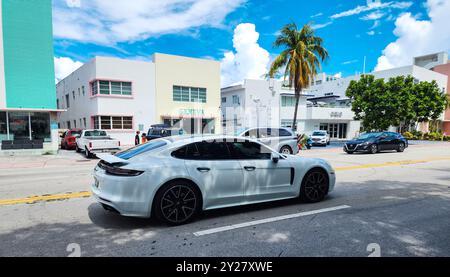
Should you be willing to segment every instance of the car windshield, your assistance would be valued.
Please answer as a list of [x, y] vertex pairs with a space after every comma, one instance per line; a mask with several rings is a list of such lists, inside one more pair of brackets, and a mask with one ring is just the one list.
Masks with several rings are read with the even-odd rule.
[[73, 137], [79, 138], [81, 135], [82, 131], [72, 131], [71, 133]]
[[108, 134], [104, 131], [96, 130], [92, 131], [86, 131], [85, 134], [86, 137], [106, 137], [107, 135]]
[[167, 142], [163, 140], [154, 140], [138, 146], [129, 149], [118, 153], [115, 156], [122, 159], [127, 160], [139, 155], [156, 149], [164, 146], [167, 145]]
[[324, 132], [315, 132], [311, 135], [316, 136], [324, 136], [327, 134]]
[[382, 133], [366, 133], [361, 135], [356, 139], [362, 139], [362, 140], [366, 139], [379, 137]]

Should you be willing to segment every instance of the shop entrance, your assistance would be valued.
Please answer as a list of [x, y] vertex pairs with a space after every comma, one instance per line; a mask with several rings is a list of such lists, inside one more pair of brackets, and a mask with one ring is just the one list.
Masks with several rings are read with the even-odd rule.
[[328, 132], [329, 134], [331, 139], [347, 139], [347, 134], [348, 124], [346, 123], [321, 123], [320, 126], [320, 130], [324, 130]]
[[215, 134], [215, 119], [199, 118], [174, 118], [170, 119], [166, 118], [163, 123], [174, 128], [182, 128], [185, 134]]

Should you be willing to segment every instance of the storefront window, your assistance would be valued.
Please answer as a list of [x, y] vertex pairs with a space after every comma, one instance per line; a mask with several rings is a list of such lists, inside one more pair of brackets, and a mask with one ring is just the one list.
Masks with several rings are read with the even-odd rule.
[[48, 113], [30, 113], [31, 123], [32, 140], [33, 139], [45, 140], [43, 141], [45, 142], [51, 142], [50, 120], [50, 114]]
[[29, 113], [27, 112], [12, 112], [8, 114], [9, 120], [9, 132], [10, 134], [9, 139], [12, 140], [26, 139], [30, 139], [29, 126]]
[[0, 112], [0, 142], [4, 140], [8, 140], [7, 133], [7, 127], [6, 112]]

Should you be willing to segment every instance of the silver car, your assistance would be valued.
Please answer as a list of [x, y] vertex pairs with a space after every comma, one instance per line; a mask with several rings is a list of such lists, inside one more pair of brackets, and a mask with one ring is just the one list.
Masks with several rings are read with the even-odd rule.
[[298, 142], [298, 138], [296, 134], [292, 130], [288, 128], [272, 128], [267, 127], [263, 128], [254, 128], [242, 130], [238, 132], [237, 136], [255, 139], [268, 146], [276, 150], [280, 153], [287, 155], [296, 154], [299, 152]]
[[254, 140], [236, 137], [215, 136], [203, 137], [191, 137], [179, 136], [157, 139], [114, 155], [108, 154], [99, 154], [100, 161], [95, 169], [92, 189], [94, 197], [105, 209], [119, 213], [124, 216], [147, 217], [155, 216], [168, 224], [177, 225], [186, 223], [192, 220], [199, 211], [300, 197], [304, 202], [317, 202], [322, 200], [333, 190], [335, 183], [335, 173], [329, 163], [323, 160], [289, 155], [283, 155]]

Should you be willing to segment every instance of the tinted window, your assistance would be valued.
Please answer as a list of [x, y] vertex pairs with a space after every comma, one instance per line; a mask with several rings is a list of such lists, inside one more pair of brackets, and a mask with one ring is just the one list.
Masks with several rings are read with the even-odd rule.
[[173, 152], [172, 155], [173, 157], [181, 159], [194, 160], [225, 160], [231, 158], [228, 148], [227, 144], [223, 142], [204, 141], [204, 142], [195, 143], [181, 148]]
[[127, 160], [136, 156], [164, 146], [167, 144], [165, 141], [158, 140], [154, 140], [149, 142], [129, 149], [122, 152], [116, 154], [117, 157]]
[[271, 159], [271, 151], [267, 148], [257, 143], [252, 142], [248, 141], [240, 141], [238, 142], [228, 143], [231, 152], [234, 159], [248, 160], [252, 160]]
[[292, 136], [292, 135], [288, 130], [284, 129], [279, 129], [279, 136], [282, 137]]
[[71, 135], [78, 138], [81, 136], [82, 131], [71, 131]]
[[258, 131], [257, 129], [253, 129], [248, 131], [244, 134], [245, 137], [249, 137], [256, 138], [258, 137]]
[[316, 136], [326, 136], [326, 133], [322, 132], [315, 132], [311, 135]]

